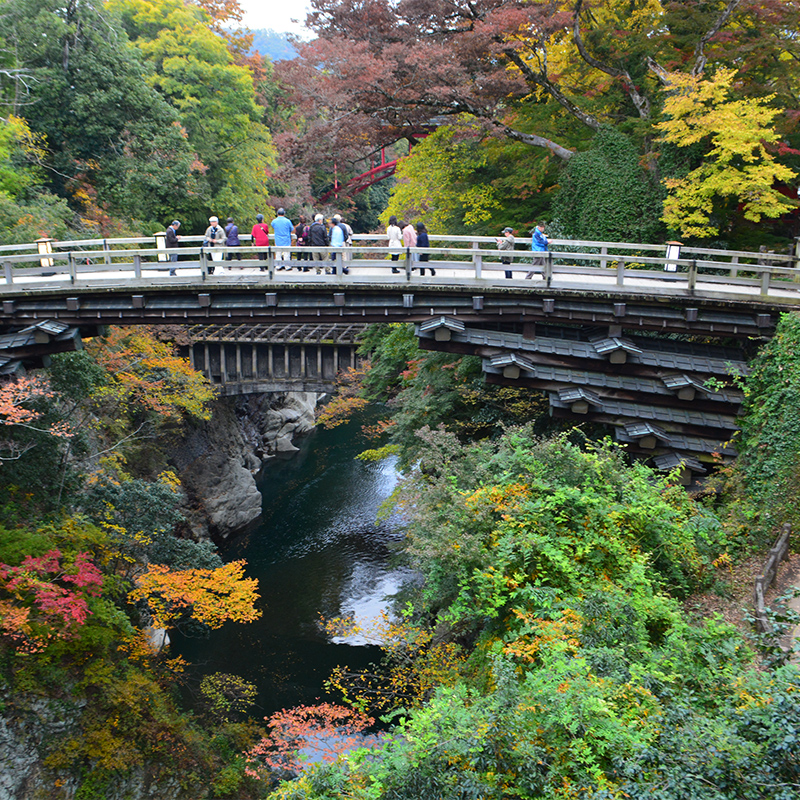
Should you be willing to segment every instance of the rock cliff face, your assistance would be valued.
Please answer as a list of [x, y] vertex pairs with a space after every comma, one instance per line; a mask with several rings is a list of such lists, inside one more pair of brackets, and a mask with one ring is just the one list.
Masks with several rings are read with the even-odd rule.
[[190, 430], [172, 452], [172, 461], [178, 472], [188, 498], [187, 518], [193, 535], [199, 539], [210, 538], [223, 539], [253, 523], [261, 514], [262, 499], [254, 480], [265, 460], [279, 453], [295, 451], [292, 439], [313, 429], [317, 394], [294, 392], [243, 396], [235, 398], [222, 398], [216, 401], [211, 420]]
[[[67, 773], [57, 774], [45, 769], [43, 759], [55, 737], [61, 738], [75, 730], [85, 703], [79, 700], [70, 701], [22, 695], [13, 697], [7, 694], [0, 697], [4, 712], [0, 719], [0, 800], [73, 800], [79, 792], [80, 780], [76, 775]], [[172, 770], [153, 765], [142, 765], [119, 777], [103, 787], [103, 797], [107, 800], [154, 800], [158, 799], [188, 800]], [[91, 797], [101, 796], [92, 792]]]

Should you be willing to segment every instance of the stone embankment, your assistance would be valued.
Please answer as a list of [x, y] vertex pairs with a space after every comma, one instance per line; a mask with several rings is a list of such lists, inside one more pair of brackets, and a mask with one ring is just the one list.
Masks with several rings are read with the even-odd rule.
[[261, 516], [262, 500], [255, 479], [265, 461], [281, 453], [288, 453], [298, 450], [292, 442], [295, 436], [307, 433], [313, 429], [315, 409], [319, 395], [307, 392], [290, 392], [222, 398], [216, 401], [211, 419], [188, 430], [171, 454], [172, 462], [178, 473], [187, 496], [186, 516], [193, 536], [198, 539], [224, 539], [256, 521]]

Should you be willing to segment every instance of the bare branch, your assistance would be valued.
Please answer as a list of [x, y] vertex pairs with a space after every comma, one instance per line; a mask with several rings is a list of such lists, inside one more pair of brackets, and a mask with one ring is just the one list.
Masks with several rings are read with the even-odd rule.
[[728, 4], [709, 30], [702, 36], [697, 45], [694, 52], [695, 63], [691, 73], [693, 77], [699, 76], [704, 70], [707, 60], [704, 50], [705, 46], [711, 39], [715, 35], [726, 25], [736, 8], [740, 4], [741, 0], [729, 0]]
[[561, 105], [572, 115], [584, 124], [596, 131], [600, 129], [601, 123], [597, 118], [581, 109], [565, 96], [562, 91], [548, 79], [545, 73], [536, 73], [515, 50], [507, 49], [504, 54], [522, 72], [523, 76], [528, 83], [538, 86], [544, 89]]
[[583, 0], [577, 0], [573, 20], [573, 35], [576, 46], [581, 57], [591, 66], [607, 74], [612, 77], [621, 79], [624, 86], [642, 119], [650, 119], [650, 104], [648, 99], [639, 93], [630, 75], [626, 70], [612, 67], [593, 57], [586, 48], [580, 32], [580, 16]]

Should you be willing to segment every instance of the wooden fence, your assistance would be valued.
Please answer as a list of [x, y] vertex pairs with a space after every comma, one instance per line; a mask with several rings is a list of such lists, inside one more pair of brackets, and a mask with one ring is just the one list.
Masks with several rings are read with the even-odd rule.
[[775, 579], [781, 562], [788, 558], [791, 527], [790, 523], [784, 523], [782, 532], [771, 549], [761, 575], [756, 578], [754, 591], [755, 623], [760, 633], [772, 633], [772, 628], [766, 613], [765, 595]]

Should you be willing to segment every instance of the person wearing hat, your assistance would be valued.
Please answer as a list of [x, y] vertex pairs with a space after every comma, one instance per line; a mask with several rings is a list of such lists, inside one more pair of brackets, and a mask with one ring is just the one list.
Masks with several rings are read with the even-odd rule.
[[[251, 232], [253, 244], [257, 247], [269, 248], [269, 226], [265, 223], [263, 214], [256, 214], [256, 222], [253, 227]], [[267, 252], [259, 251], [257, 255], [258, 260], [262, 262], [267, 262]], [[262, 263], [260, 267], [260, 271], [266, 271], [267, 267], [266, 263]]]
[[[531, 249], [535, 254], [532, 261], [534, 267], [542, 267], [545, 263], [545, 257], [540, 254], [548, 251], [548, 239], [545, 233], [545, 222], [540, 221], [532, 231], [532, 236]], [[530, 270], [524, 278], [531, 279], [535, 270]]]
[[[209, 219], [209, 226], [206, 230], [204, 237], [203, 246], [212, 248], [211, 257], [211, 261], [222, 261], [222, 251], [214, 251], [214, 248], [222, 247], [225, 241], [225, 231], [219, 224], [219, 218], [212, 215]], [[212, 265], [208, 267], [208, 273], [213, 274], [216, 267]]]
[[[173, 220], [165, 233], [165, 248], [175, 250], [179, 247], [179, 240], [182, 238], [177, 233], [181, 223], [177, 220]], [[169, 256], [169, 261], [173, 264], [178, 261], [178, 252], [171, 252]], [[176, 276], [176, 267], [170, 265], [169, 276]]]
[[[514, 250], [515, 243], [515, 239], [513, 235], [513, 229], [510, 227], [505, 227], [502, 232], [504, 237], [496, 239], [497, 242], [498, 250], [505, 251], [510, 251]], [[501, 256], [501, 263], [509, 266], [512, 262], [511, 256]], [[506, 269], [505, 272], [505, 278], [510, 279], [513, 277], [512, 270]]]

